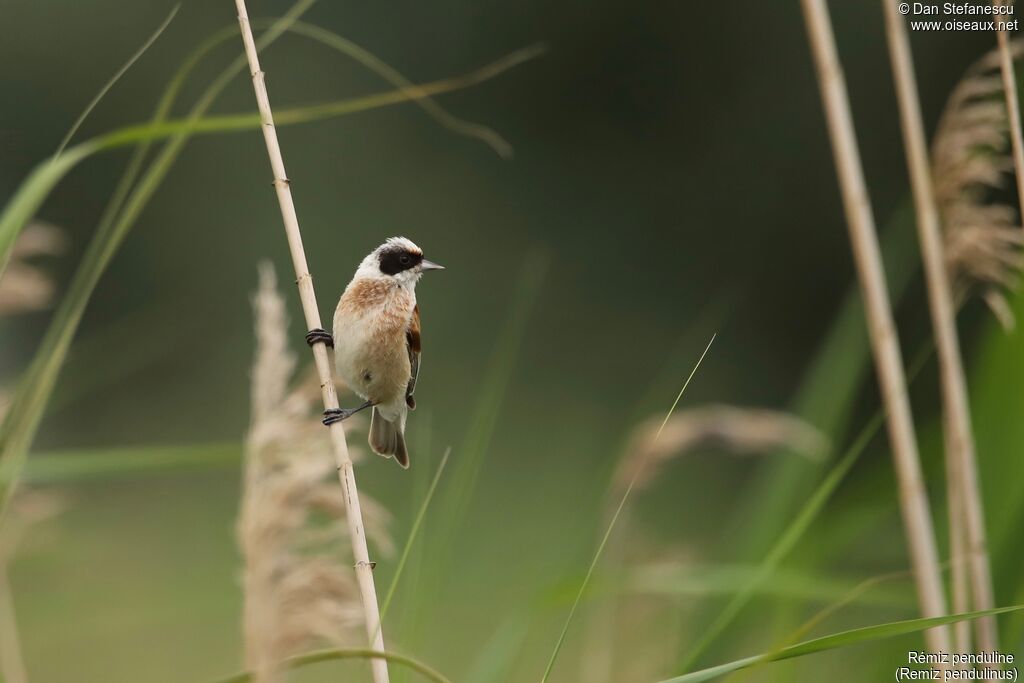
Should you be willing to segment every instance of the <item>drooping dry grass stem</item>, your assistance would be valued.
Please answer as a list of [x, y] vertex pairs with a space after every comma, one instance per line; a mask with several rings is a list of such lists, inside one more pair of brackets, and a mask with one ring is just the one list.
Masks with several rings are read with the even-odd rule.
[[[864, 300], [869, 334], [887, 418], [887, 425], [899, 490], [899, 498], [921, 611], [925, 617], [942, 617], [947, 613], [932, 519], [922, 473], [898, 340], [889, 299], [875, 225], [856, 140], [848, 96], [825, 0], [801, 0], [826, 116], [856, 268]], [[925, 631], [926, 646], [933, 652], [950, 652], [949, 630], [942, 626]]]
[[[274, 177], [274, 184], [290, 249], [307, 329], [323, 328], [304, 252], [299, 225], [274, 125], [272, 112], [244, 0], [236, 0], [239, 23], [262, 124], [263, 133]], [[361, 595], [366, 627], [371, 649], [384, 652], [384, 642], [374, 581], [352, 461], [349, 455], [344, 429], [340, 422], [329, 426], [339, 477], [343, 490], [358, 585]], [[339, 406], [326, 346], [318, 342], [312, 349], [325, 409], [335, 409]], [[375, 683], [388, 683], [389, 679], [386, 659], [374, 659], [371, 666]]]
[[[1022, 136], [1020, 109], [1013, 57], [1009, 43], [1010, 39], [1009, 30], [997, 30], [997, 38], [1000, 56], [1000, 67], [1002, 78], [1008, 119], [1016, 180], [1021, 211], [1021, 216], [1024, 217], [1024, 140]], [[994, 5], [1012, 5], [1012, 0], [994, 0]]]
[[[895, 0], [883, 0], [886, 29], [914, 203], [941, 381], [949, 504], [954, 610], [960, 614], [970, 608], [964, 589], [963, 571], [969, 572], [974, 609], [987, 610], [994, 606], [974, 443], [966, 382], [961, 356], [952, 291], [947, 274], [940, 220], [932, 180], [925, 132], [906, 21], [898, 12]], [[980, 650], [995, 651], [998, 647], [995, 620], [992, 616], [975, 621]], [[958, 652], [971, 652], [966, 623], [954, 627]], [[966, 549], [967, 567], [963, 566]]]

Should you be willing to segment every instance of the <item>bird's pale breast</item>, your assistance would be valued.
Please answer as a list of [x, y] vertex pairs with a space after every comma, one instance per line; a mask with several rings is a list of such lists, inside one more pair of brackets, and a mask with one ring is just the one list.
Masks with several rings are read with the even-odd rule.
[[362, 279], [351, 282], [340, 300], [334, 318], [335, 359], [338, 373], [347, 386], [366, 399], [383, 404], [404, 401], [404, 394], [411, 375], [411, 368], [407, 349], [406, 334], [415, 304], [415, 297], [403, 287], [382, 280]]

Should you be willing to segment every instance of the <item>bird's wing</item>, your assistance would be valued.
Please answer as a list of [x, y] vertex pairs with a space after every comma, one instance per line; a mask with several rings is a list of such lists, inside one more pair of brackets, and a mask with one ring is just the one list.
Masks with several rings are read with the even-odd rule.
[[421, 346], [420, 316], [418, 306], [419, 305], [415, 305], [409, 326], [406, 332], [407, 349], [409, 356], [411, 371], [409, 380], [406, 391], [406, 403], [410, 409], [415, 409], [415, 403], [414, 395], [420, 364]]

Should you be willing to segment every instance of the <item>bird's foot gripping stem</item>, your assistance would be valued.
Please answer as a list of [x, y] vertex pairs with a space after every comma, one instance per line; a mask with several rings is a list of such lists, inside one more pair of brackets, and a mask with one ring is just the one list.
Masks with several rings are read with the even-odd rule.
[[367, 401], [355, 408], [349, 409], [341, 409], [343, 408], [324, 410], [323, 424], [329, 426], [334, 423], [342, 421], [365, 409], [373, 406], [372, 401]]
[[323, 343], [330, 348], [334, 348], [334, 341], [333, 336], [322, 328], [316, 328], [309, 331], [305, 337], [307, 344], [312, 347], [315, 343]]

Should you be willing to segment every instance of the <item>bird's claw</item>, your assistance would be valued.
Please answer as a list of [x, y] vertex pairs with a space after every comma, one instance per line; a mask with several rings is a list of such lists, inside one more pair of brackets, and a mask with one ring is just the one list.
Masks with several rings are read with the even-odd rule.
[[334, 423], [342, 421], [361, 411], [374, 405], [373, 401], [367, 400], [361, 405], [355, 408], [347, 409], [338, 408], [325, 410], [322, 422], [328, 426]]
[[329, 426], [337, 422], [340, 422], [352, 416], [358, 410], [350, 409], [338, 409], [324, 410], [323, 424]]

